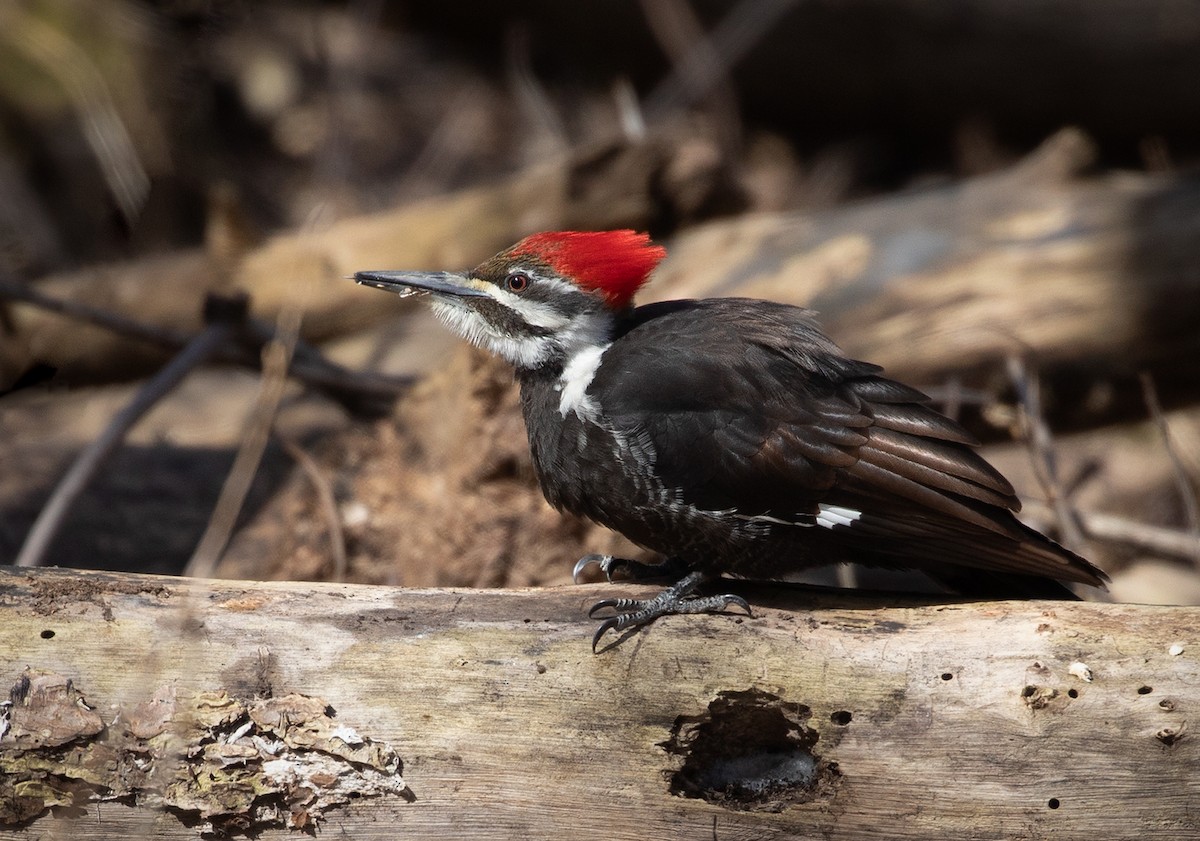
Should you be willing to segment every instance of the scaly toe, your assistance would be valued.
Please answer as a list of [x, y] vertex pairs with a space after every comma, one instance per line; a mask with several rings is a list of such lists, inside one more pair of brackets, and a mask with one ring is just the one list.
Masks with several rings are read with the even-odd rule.
[[592, 605], [588, 613], [588, 618], [597, 618], [596, 613], [609, 608], [617, 612], [613, 618], [621, 618], [646, 607], [647, 603], [642, 601], [622, 598], [611, 598], [601, 600]]
[[602, 611], [613, 610], [613, 615], [604, 618], [593, 639], [593, 652], [604, 634], [611, 630], [618, 631], [646, 625], [663, 616], [677, 614], [718, 613], [735, 606], [749, 616], [753, 616], [749, 603], [740, 595], [726, 594], [702, 597], [691, 597], [692, 593], [706, 580], [706, 574], [700, 571], [692, 571], [674, 585], [663, 591], [653, 599], [643, 600], [620, 598], [604, 599], [595, 603], [589, 611], [588, 616], [594, 619]]

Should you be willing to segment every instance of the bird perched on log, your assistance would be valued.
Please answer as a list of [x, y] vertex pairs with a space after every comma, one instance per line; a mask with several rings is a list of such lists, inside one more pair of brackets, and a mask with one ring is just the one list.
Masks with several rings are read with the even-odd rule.
[[595, 563], [609, 577], [678, 579], [653, 600], [604, 599], [588, 615], [611, 611], [592, 640], [675, 613], [716, 612], [732, 606], [751, 612], [739, 595], [696, 595], [699, 588], [723, 575], [776, 581], [808, 567], [843, 562], [922, 571], [965, 595], [1071, 597], [1061, 580], [1103, 587], [1104, 572], [1014, 518], [1020, 504], [1007, 480], [976, 453], [972, 435], [932, 408], [922, 392], [882, 376], [880, 366], [847, 358], [818, 327], [811, 310], [746, 297], [681, 300], [633, 306], [633, 297], [666, 252], [643, 234], [622, 230], [601, 232], [549, 232], [530, 236], [466, 273], [363, 270], [354, 276], [358, 283], [403, 294], [429, 294], [436, 316], [457, 333], [515, 366], [535, 472], [546, 498], [555, 508], [586, 517], [665, 557], [660, 565], [592, 554], [578, 561], [574, 574]]

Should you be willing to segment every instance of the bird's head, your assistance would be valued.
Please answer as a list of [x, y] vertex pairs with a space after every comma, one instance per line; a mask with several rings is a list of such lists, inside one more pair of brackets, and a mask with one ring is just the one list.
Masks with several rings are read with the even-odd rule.
[[531, 235], [464, 274], [441, 272], [365, 271], [354, 274], [358, 283], [406, 295], [431, 294], [435, 314], [454, 331], [524, 370], [563, 363], [584, 347], [605, 345], [610, 341], [615, 317], [631, 306], [634, 295], [666, 252], [662, 247], [651, 244], [647, 235], [628, 230], [598, 232], [550, 232]]

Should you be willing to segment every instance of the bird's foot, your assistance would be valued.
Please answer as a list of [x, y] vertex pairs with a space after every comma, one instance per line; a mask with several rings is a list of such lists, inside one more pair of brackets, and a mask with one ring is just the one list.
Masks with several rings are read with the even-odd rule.
[[590, 566], [597, 566], [611, 584], [617, 575], [624, 580], [639, 581], [651, 579], [669, 578], [686, 570], [678, 568], [671, 560], [657, 564], [651, 564], [606, 554], [592, 553], [579, 559], [573, 569], [572, 577], [575, 583], [579, 583], [581, 574]]
[[752, 615], [749, 604], [742, 597], [732, 594], [726, 594], [704, 597], [689, 597], [709, 576], [702, 572], [694, 571], [653, 599], [644, 600], [628, 599], [604, 599], [593, 605], [589, 612], [589, 618], [595, 618], [598, 612], [610, 609], [616, 613], [603, 621], [593, 637], [592, 646], [594, 653], [601, 638], [610, 630], [620, 632], [626, 629], [647, 624], [662, 616], [674, 614], [687, 614], [720, 612], [731, 606], [740, 608], [748, 615]]

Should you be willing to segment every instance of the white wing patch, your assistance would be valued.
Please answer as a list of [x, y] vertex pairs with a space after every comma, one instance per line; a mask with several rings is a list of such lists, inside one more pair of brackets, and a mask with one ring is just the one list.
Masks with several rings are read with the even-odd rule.
[[838, 526], [850, 526], [862, 516], [862, 512], [853, 509], [831, 505], [819, 504], [816, 521], [818, 525], [831, 529]]
[[564, 419], [572, 411], [581, 419], [595, 421], [599, 416], [600, 408], [595, 399], [588, 395], [587, 391], [600, 365], [602, 356], [610, 345], [585, 345], [573, 354], [564, 366], [558, 385], [560, 393], [559, 412]]

